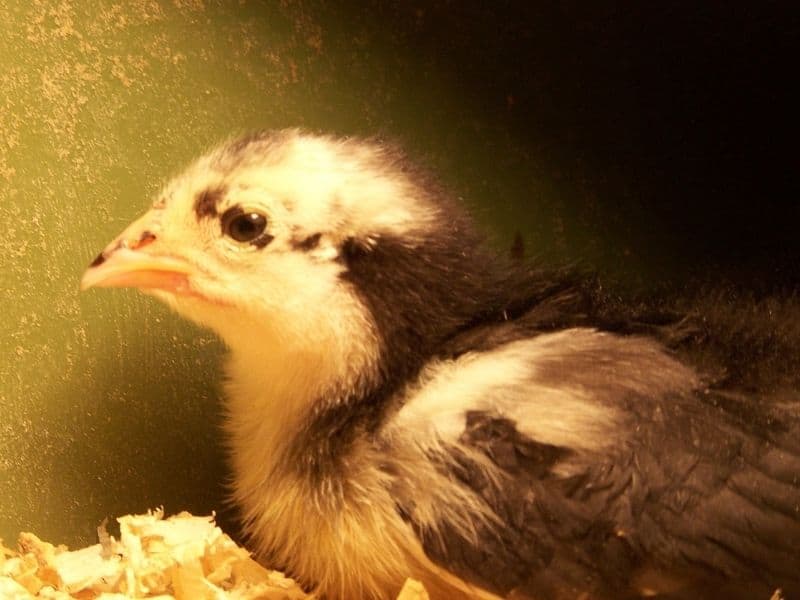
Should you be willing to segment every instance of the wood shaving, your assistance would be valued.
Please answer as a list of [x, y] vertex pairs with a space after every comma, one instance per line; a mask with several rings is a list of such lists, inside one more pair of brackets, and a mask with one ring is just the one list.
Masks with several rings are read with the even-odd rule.
[[[104, 523], [98, 529], [99, 544], [71, 551], [64, 545], [55, 546], [30, 533], [20, 533], [17, 550], [6, 548], [0, 539], [0, 597], [4, 600], [127, 600], [134, 598], [157, 600], [306, 600], [315, 598], [305, 593], [299, 585], [279, 572], [265, 568], [255, 561], [247, 550], [238, 545], [215, 524], [213, 516], [196, 516], [183, 512], [165, 519], [162, 508], [142, 515], [127, 515], [117, 519], [120, 526], [120, 540], [108, 534]], [[408, 579], [402, 589], [397, 600], [428, 600], [428, 595], [420, 582]]]
[[132, 598], [144, 598], [156, 600], [298, 600], [310, 598], [296, 583], [279, 572], [266, 569], [253, 560], [247, 550], [239, 546], [216, 525], [213, 517], [200, 517], [182, 513], [165, 519], [162, 509], [140, 515], [128, 515], [118, 519], [121, 534], [119, 541], [108, 534], [102, 525], [99, 529], [100, 543], [74, 551], [43, 541], [32, 533], [21, 533], [17, 552], [0, 544], [0, 597], [7, 600], [28, 600], [34, 598], [53, 600], [126, 600]]
[[397, 600], [429, 600], [429, 595], [421, 582], [408, 578], [406, 581], [397, 598]]

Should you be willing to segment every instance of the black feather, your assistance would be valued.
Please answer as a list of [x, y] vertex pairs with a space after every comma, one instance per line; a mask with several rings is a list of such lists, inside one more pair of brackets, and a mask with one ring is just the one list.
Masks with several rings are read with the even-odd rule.
[[[432, 357], [454, 358], [466, 352], [487, 351], [514, 340], [576, 326], [590, 326], [630, 338], [628, 357], [609, 347], [606, 352], [538, 366], [539, 375], [557, 385], [579, 385], [599, 402], [610, 402], [629, 416], [625, 426], [632, 430], [625, 444], [604, 455], [585, 455], [524, 438], [509, 421], [492, 415], [468, 415], [462, 442], [485, 452], [509, 477], [499, 489], [464, 461], [454, 475], [478, 491], [506, 526], [480, 529], [477, 545], [447, 530], [425, 541], [430, 556], [465, 578], [504, 594], [514, 589], [537, 598], [567, 597], [585, 592], [608, 598], [634, 597], [647, 588], [661, 589], [663, 597], [716, 598], [723, 589], [729, 598], [766, 594], [781, 586], [788, 593], [800, 593], [800, 425], [797, 392], [785, 397], [786, 406], [774, 403], [763, 383], [767, 372], [791, 374], [790, 369], [766, 365], [777, 357], [769, 345], [778, 327], [758, 329], [757, 305], [711, 311], [712, 303], [679, 301], [655, 305], [606, 297], [597, 282], [566, 270], [549, 275], [530, 268], [510, 268], [480, 251], [481, 245], [455, 246], [447, 241], [425, 247], [409, 247], [400, 239], [382, 238], [371, 249], [352, 244], [345, 248], [346, 275], [370, 310], [387, 342], [383, 395], [369, 400], [380, 407]], [[645, 334], [660, 341], [666, 351], [699, 366], [706, 383], [693, 394], [620, 395], [613, 382], [637, 372], [645, 379], [658, 368], [643, 358], [635, 341]], [[781, 335], [784, 366], [797, 360], [800, 337]], [[575, 472], [568, 478], [559, 477], [552, 468], [565, 460]], [[754, 376], [740, 370], [749, 345], [758, 349], [747, 366]], [[751, 325], [742, 325], [736, 315], [750, 310]], [[796, 309], [790, 300], [780, 305], [788, 315]], [[732, 356], [724, 351], [733, 343]]]
[[[499, 529], [481, 528], [477, 545], [449, 530], [425, 540], [429, 555], [452, 570], [499, 593], [529, 594], [533, 598], [575, 597], [588, 592], [593, 597], [617, 598], [637, 596], [643, 588], [654, 587], [653, 573], [670, 580], [672, 597], [715, 598], [726, 588], [729, 597], [746, 598], [757, 592], [766, 598], [779, 586], [791, 597], [800, 592], [800, 517], [798, 513], [800, 459], [796, 413], [784, 416], [784, 429], [765, 438], [743, 430], [735, 419], [709, 395], [665, 398], [636, 398], [635, 432], [625, 445], [603, 455], [589, 455], [538, 443], [520, 434], [509, 420], [482, 414], [469, 415], [461, 442], [484, 452], [509, 476], [497, 487], [476, 468], [462, 464], [454, 474], [482, 495], [504, 524]], [[570, 476], [559, 475], [555, 466], [570, 464]]]
[[[540, 365], [539, 374], [566, 385], [577, 383], [599, 401], [613, 401], [630, 416], [627, 444], [605, 455], [565, 455], [576, 473], [564, 479], [551, 472], [553, 454], [534, 456], [533, 464], [524, 464], [522, 449], [527, 441], [509, 423], [496, 419], [476, 430], [468, 417], [462, 442], [482, 450], [510, 476], [508, 484], [487, 494], [485, 477], [467, 481], [481, 492], [505, 523], [500, 535], [485, 530], [477, 548], [465, 550], [470, 543], [451, 532], [445, 552], [431, 539], [428, 551], [450, 567], [504, 594], [514, 586], [538, 599], [588, 591], [601, 597], [619, 598], [638, 593], [634, 583], [649, 585], [642, 573], [669, 579], [672, 597], [701, 598], [747, 598], [759, 593], [767, 597], [779, 586], [791, 597], [800, 592], [800, 397], [795, 390], [770, 395], [770, 385], [758, 393], [735, 386], [740, 378], [717, 379], [690, 395], [646, 395], [627, 399], [603, 389], [608, 379], [597, 367], [614, 355], [611, 348], [603, 355]], [[758, 336], [755, 326], [730, 330], [720, 327], [726, 319], [716, 314], [717, 330], [706, 326], [707, 336], [663, 336], [684, 357], [711, 356], [714, 363], [724, 364], [724, 354], [718, 342], [706, 347], [708, 340], [752, 336], [757, 344]], [[503, 340], [535, 334], [540, 320], [525, 314], [514, 322], [482, 327], [454, 338], [455, 354], [483, 343], [490, 347]], [[527, 556], [506, 556], [508, 544], [517, 549], [528, 547], [518, 540], [536, 541]], [[797, 341], [783, 335], [788, 363], [797, 359]], [[625, 377], [638, 367], [627, 357], [614, 377]], [[481, 552], [503, 557], [504, 569], [480, 556]], [[530, 580], [520, 583], [521, 565], [526, 565]], [[598, 326], [610, 316], [599, 311], [594, 314]], [[680, 318], [680, 327], [686, 328], [695, 315]], [[753, 367], [761, 375], [769, 367]], [[634, 319], [628, 329], [640, 329]]]

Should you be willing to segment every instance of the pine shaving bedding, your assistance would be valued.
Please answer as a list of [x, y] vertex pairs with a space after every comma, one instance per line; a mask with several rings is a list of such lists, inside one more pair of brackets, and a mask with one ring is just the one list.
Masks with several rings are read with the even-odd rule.
[[[27, 600], [37, 598], [52, 600], [126, 600], [132, 598], [159, 600], [300, 600], [312, 598], [296, 583], [279, 572], [266, 569], [253, 560], [248, 551], [238, 545], [215, 524], [213, 517], [198, 517], [185, 512], [165, 519], [162, 509], [140, 515], [129, 515], [118, 518], [121, 533], [119, 541], [109, 535], [102, 526], [98, 530], [100, 543], [74, 551], [42, 541], [32, 533], [21, 533], [17, 551], [9, 549], [0, 542], [0, 598], [7, 600]], [[427, 594], [419, 582], [408, 580], [397, 600], [427, 600]]]

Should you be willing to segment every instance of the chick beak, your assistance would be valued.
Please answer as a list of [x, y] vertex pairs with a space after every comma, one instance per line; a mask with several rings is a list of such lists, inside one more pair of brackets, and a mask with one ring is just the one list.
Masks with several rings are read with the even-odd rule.
[[[80, 284], [81, 291], [93, 287], [132, 287], [144, 290], [161, 290], [177, 294], [191, 294], [189, 277], [193, 270], [185, 261], [167, 255], [154, 252], [154, 244], [157, 240], [156, 235], [147, 230], [132, 226], [95, 258], [83, 275]], [[133, 235], [131, 229], [141, 231], [137, 235]]]

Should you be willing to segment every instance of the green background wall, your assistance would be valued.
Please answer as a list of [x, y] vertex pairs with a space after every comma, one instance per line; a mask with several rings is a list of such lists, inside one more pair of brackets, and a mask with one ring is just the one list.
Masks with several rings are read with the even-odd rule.
[[[0, 484], [0, 536], [11, 543], [21, 529], [70, 544], [89, 543], [101, 519], [164, 504], [168, 511], [221, 512], [225, 523], [231, 518], [223, 503], [225, 470], [219, 435], [218, 341], [179, 320], [154, 301], [127, 290], [77, 291], [79, 276], [92, 257], [147, 205], [162, 183], [197, 154], [229, 135], [250, 129], [296, 126], [345, 134], [384, 135], [400, 141], [466, 199], [502, 247], [521, 231], [528, 252], [545, 260], [580, 259], [621, 279], [650, 282], [679, 277], [687, 267], [725, 254], [734, 238], [741, 256], [754, 249], [753, 213], [743, 209], [757, 185], [745, 175], [751, 154], [732, 151], [740, 141], [761, 151], [761, 131], [782, 135], [769, 121], [754, 128], [726, 117], [742, 114], [748, 90], [772, 90], [746, 68], [756, 64], [752, 48], [741, 45], [740, 27], [757, 28], [751, 14], [734, 23], [726, 12], [683, 23], [674, 15], [573, 6], [567, 3], [389, 2], [142, 0], [0, 1]], [[770, 239], [782, 248], [796, 219], [762, 198], [758, 215], [774, 214]], [[774, 175], [759, 180], [760, 191], [782, 180]], [[709, 72], [729, 79], [707, 83]], [[779, 173], [782, 162], [761, 161]], [[771, 28], [770, 43], [783, 38]]]

